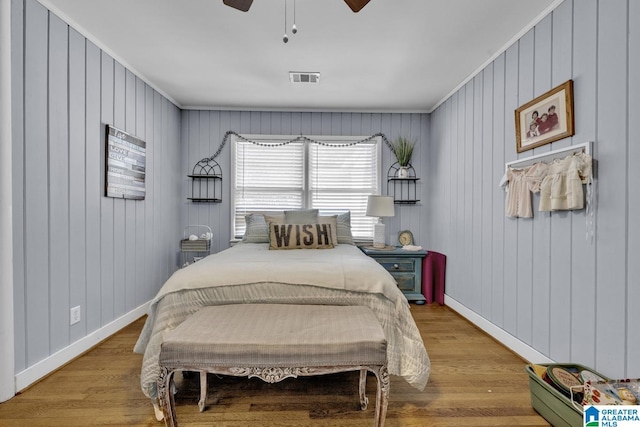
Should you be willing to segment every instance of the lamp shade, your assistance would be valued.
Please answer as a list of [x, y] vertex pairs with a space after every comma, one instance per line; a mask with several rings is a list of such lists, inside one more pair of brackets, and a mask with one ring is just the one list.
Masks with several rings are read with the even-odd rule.
[[394, 201], [393, 197], [389, 196], [375, 195], [369, 195], [368, 198], [367, 205], [366, 216], [377, 217], [390, 217], [394, 216]]

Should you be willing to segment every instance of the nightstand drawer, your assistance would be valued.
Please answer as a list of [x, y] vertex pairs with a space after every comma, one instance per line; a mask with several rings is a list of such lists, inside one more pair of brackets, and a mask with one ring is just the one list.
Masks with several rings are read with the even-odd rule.
[[376, 260], [387, 270], [392, 273], [395, 272], [415, 272], [415, 263], [413, 259], [406, 259], [382, 258], [377, 258]]
[[416, 275], [413, 273], [397, 273], [391, 272], [392, 276], [393, 276], [397, 283], [398, 288], [403, 291], [414, 291], [416, 288]]

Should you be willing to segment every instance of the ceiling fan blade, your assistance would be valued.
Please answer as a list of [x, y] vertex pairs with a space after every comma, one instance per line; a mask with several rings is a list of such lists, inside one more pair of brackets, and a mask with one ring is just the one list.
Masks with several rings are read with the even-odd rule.
[[356, 13], [360, 11], [370, 0], [344, 0], [346, 4], [350, 7], [353, 12]]
[[244, 12], [247, 12], [252, 4], [253, 0], [223, 0], [224, 4], [231, 7]]

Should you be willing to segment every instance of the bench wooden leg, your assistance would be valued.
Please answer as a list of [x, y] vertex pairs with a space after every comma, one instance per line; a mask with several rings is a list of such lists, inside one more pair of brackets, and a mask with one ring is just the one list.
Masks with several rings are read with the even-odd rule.
[[200, 374], [200, 399], [198, 403], [198, 406], [201, 413], [205, 410], [207, 397], [207, 372], [205, 371], [201, 371]]
[[388, 400], [390, 389], [390, 381], [386, 364], [373, 371], [377, 378], [376, 406], [375, 415], [375, 427], [384, 427], [388, 404]]
[[359, 384], [359, 388], [360, 406], [363, 411], [367, 409], [368, 403], [368, 399], [366, 395], [366, 382], [367, 370], [365, 369], [361, 369], [360, 372]]
[[161, 406], [166, 427], [178, 427], [177, 418], [175, 412], [175, 400], [173, 390], [173, 379], [174, 371], [165, 367], [161, 367], [157, 384], [158, 392], [158, 399]]

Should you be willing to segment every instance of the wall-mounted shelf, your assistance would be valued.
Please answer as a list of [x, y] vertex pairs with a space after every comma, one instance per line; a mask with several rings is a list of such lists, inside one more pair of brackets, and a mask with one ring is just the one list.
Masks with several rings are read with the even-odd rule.
[[220, 166], [214, 159], [206, 158], [199, 161], [194, 167], [192, 173], [188, 175], [192, 182], [191, 197], [187, 198], [193, 202], [208, 203], [220, 203], [222, 200], [222, 175]]
[[521, 168], [541, 162], [549, 163], [557, 159], [561, 159], [572, 154], [583, 152], [590, 155], [592, 154], [592, 142], [591, 141], [583, 143], [572, 145], [568, 147], [558, 149], [544, 153], [523, 158], [505, 163], [505, 172], [509, 167], [514, 168]]
[[387, 195], [393, 196], [395, 204], [415, 204], [420, 201], [417, 197], [417, 188], [416, 183], [421, 178], [416, 177], [415, 171], [411, 164], [404, 168], [400, 167], [399, 163], [395, 162], [389, 169], [387, 175]]

